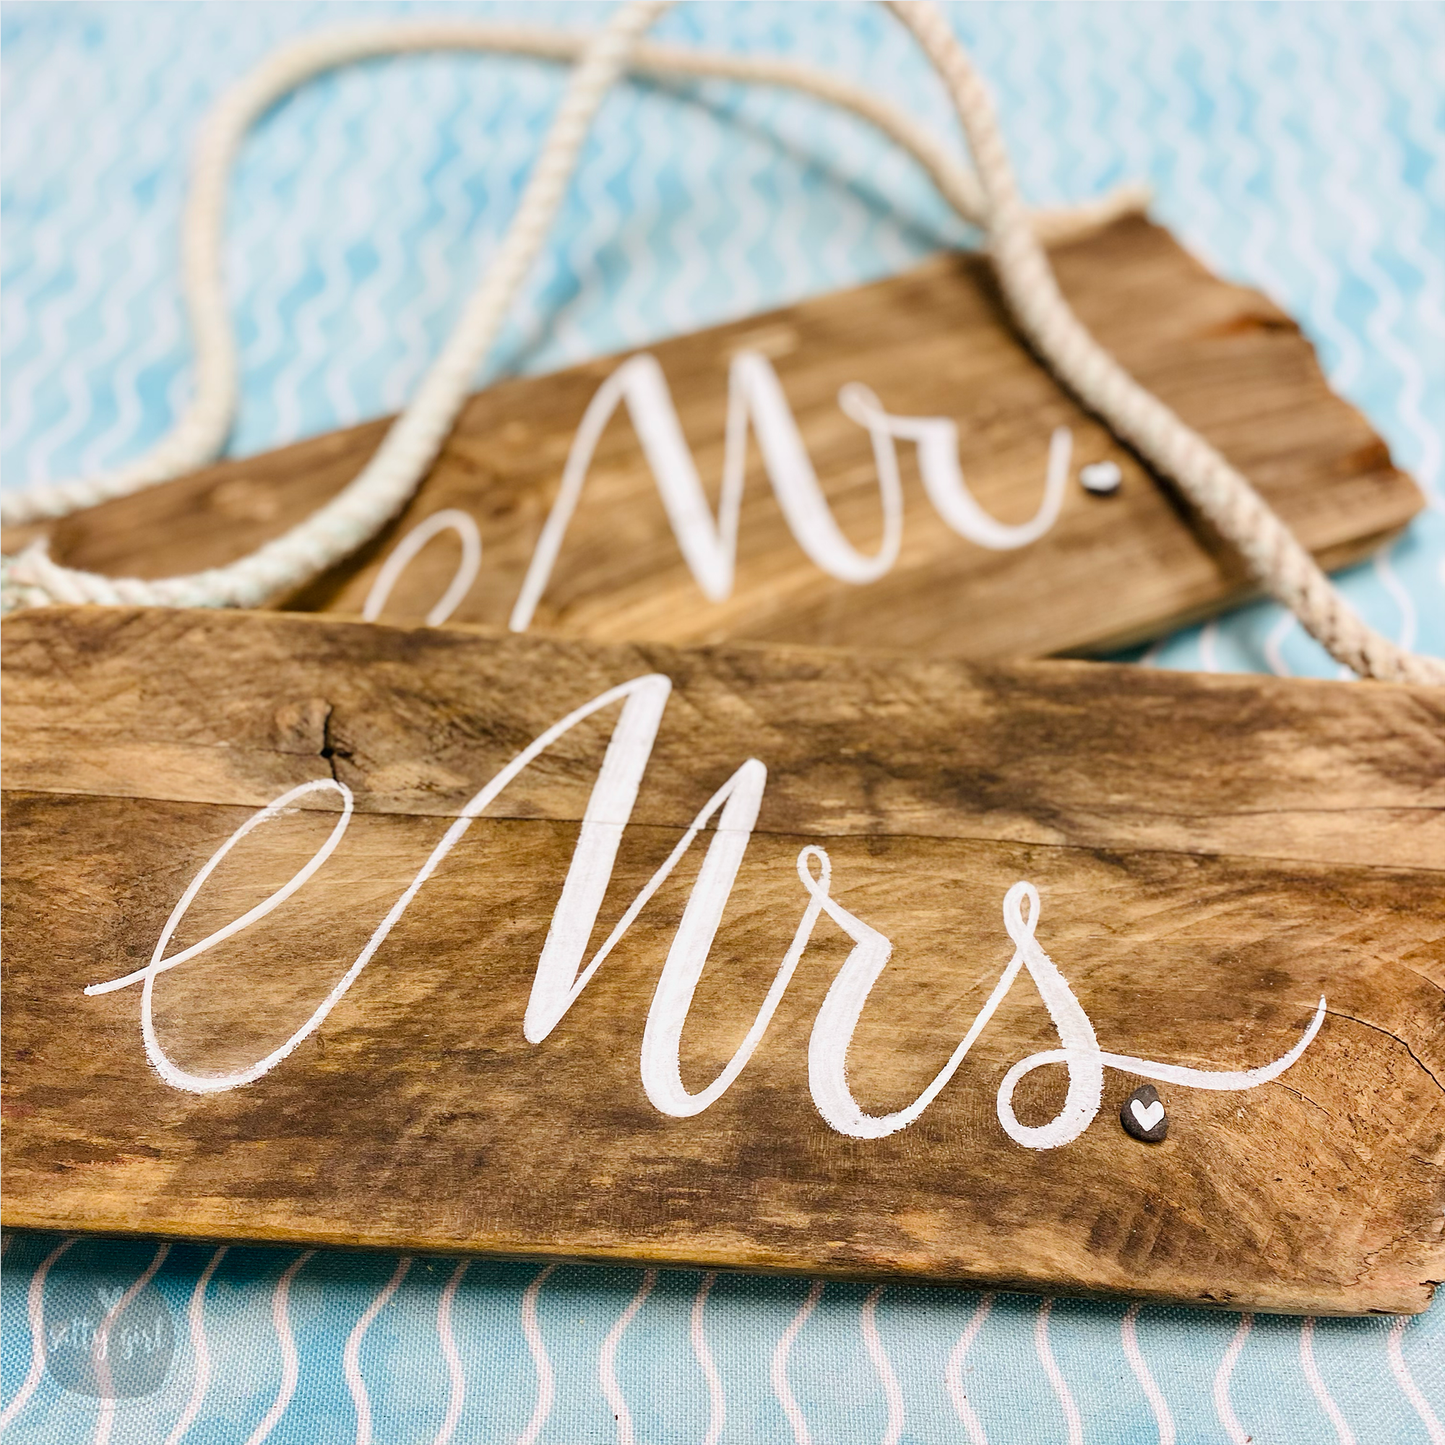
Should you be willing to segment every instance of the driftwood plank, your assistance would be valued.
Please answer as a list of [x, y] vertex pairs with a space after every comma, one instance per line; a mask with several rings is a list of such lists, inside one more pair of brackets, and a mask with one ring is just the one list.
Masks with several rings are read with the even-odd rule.
[[[1420, 1311], [1441, 1275], [1445, 1112], [1445, 698], [1429, 689], [1169, 674], [1064, 662], [993, 666], [791, 649], [673, 649], [380, 627], [286, 615], [60, 610], [20, 614], [5, 624], [5, 1223], [63, 1229], [639, 1261], [936, 1280], [1310, 1312]], [[847, 917], [893, 942], [846, 1051], [846, 1089], [871, 1117], [909, 1106], [966, 1033], [1020, 942], [1003, 900], [1023, 880], [1037, 888], [1036, 934], [1105, 1049], [1143, 1065], [1245, 1071], [1284, 1057], [1324, 1013], [1303, 1054], [1275, 1079], [1232, 1093], [1154, 1077], [1169, 1120], [1164, 1143], [1142, 1143], [1122, 1130], [1118, 1111], [1143, 1078], [1124, 1064], [1104, 1067], [1096, 1114], [1058, 1147], [1032, 1148], [1007, 1132], [996, 1099], [1010, 1068], [1060, 1041], [1029, 970], [1008, 992], [955, 1075], [914, 1122], [884, 1137], [860, 1137], [815, 1078], [810, 1052], [838, 1037], [818, 1021], [857, 963]], [[822, 914], [755, 1052], [722, 1097], [691, 1118], [663, 1111], [641, 1073], [654, 994], [701, 895], [704, 865], [748, 820], [715, 816], [572, 1004], [531, 1044], [539, 956], [581, 916], [560, 901], [575, 858], [605, 834], [621, 842], [587, 947], [591, 957], [712, 795], [751, 757], [768, 768], [759, 811], [678, 1043], [678, 1087], [701, 1092], [745, 1039], [813, 894], [799, 879], [800, 852], [826, 850], [834, 914]], [[305, 1025], [475, 792], [551, 724], [610, 688], [653, 674], [672, 682], [634, 807], [584, 822], [603, 757], [632, 756], [618, 703], [562, 734], [454, 844], [328, 1018], [255, 1082], [209, 1094], [167, 1084], [142, 1049], [137, 986], [85, 997], [83, 986], [141, 970], [189, 882], [256, 807], [314, 780], [299, 809], [247, 834], [197, 892], [166, 953], [188, 948], [262, 903], [338, 826], [339, 782], [357, 799], [349, 829], [312, 881], [242, 932], [154, 979], [156, 1037], [174, 1066], [199, 1076], [240, 1072]], [[1021, 1127], [1042, 1128], [1066, 1103], [1066, 1070], [1056, 1063], [1027, 1073], [1011, 1102]]]
[[[1189, 523], [1179, 503], [1067, 396], [1011, 332], [982, 259], [947, 255], [901, 277], [663, 343], [653, 348], [713, 508], [723, 470], [729, 363], [743, 350], [769, 358], [839, 528], [863, 554], [882, 542], [878, 471], [868, 432], [839, 408], [840, 387], [864, 382], [892, 414], [955, 420], [958, 461], [981, 506], [1006, 524], [1024, 523], [1039, 506], [1053, 429], [1072, 429], [1071, 474], [1057, 525], [1034, 544], [993, 551], [955, 532], [924, 493], [912, 442], [901, 442], [902, 549], [888, 574], [861, 586], [828, 575], [800, 546], [751, 446], [731, 595], [709, 602], [684, 558], [636, 432], [623, 416], [609, 423], [532, 624], [539, 631], [604, 641], [644, 638], [676, 644], [739, 640], [895, 648], [982, 659], [1091, 651], [1156, 636], [1245, 595], [1239, 565]], [[1359, 559], [1406, 524], [1423, 500], [1361, 416], [1327, 389], [1309, 345], [1289, 319], [1260, 294], [1215, 279], [1163, 231], [1136, 217], [1054, 251], [1062, 285], [1082, 317], [1129, 368], [1238, 464], [1327, 567]], [[506, 382], [474, 397], [414, 504], [371, 547], [285, 605], [358, 615], [394, 545], [433, 513], [457, 508], [476, 522], [483, 548], [481, 570], [451, 620], [507, 626], [585, 410], [620, 361], [613, 357], [538, 379]], [[64, 520], [49, 529], [60, 561], [115, 574], [158, 577], [228, 562], [305, 516], [356, 474], [385, 431], [381, 421], [210, 470]], [[420, 622], [441, 597], [462, 555], [457, 535], [442, 532], [400, 577], [383, 616]], [[1074, 479], [1082, 465], [1113, 460], [1124, 476], [1116, 496], [1090, 497]], [[38, 532], [16, 528], [4, 540], [9, 551]]]

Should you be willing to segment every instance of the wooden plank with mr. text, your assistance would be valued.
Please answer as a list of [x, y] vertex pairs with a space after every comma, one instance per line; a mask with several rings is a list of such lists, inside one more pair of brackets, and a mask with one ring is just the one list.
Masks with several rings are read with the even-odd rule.
[[[1009, 326], [983, 258], [950, 254], [906, 275], [655, 345], [656, 371], [612, 357], [539, 378], [499, 383], [473, 398], [413, 502], [369, 546], [283, 605], [359, 615], [396, 545], [436, 513], [459, 514], [481, 544], [480, 574], [465, 586], [452, 621], [522, 627], [608, 642], [644, 638], [684, 645], [728, 639], [897, 648], [981, 659], [1093, 651], [1153, 637], [1238, 600], [1248, 591], [1238, 561], [1040, 366]], [[1361, 415], [1327, 388], [1310, 346], [1287, 316], [1260, 294], [1216, 279], [1160, 228], [1133, 217], [1053, 250], [1061, 285], [1082, 318], [1133, 373], [1236, 463], [1326, 567], [1358, 560], [1401, 529], [1423, 502]], [[6, 532], [7, 552], [46, 530], [58, 561], [111, 574], [157, 578], [234, 561], [312, 512], [359, 472], [386, 429], [377, 421], [179, 480], [45, 526]], [[441, 600], [465, 555], [459, 534], [448, 528], [429, 541], [390, 589], [384, 619], [423, 621]], [[609, 384], [618, 413], [602, 430], [578, 503], [552, 560], [541, 566], [546, 529], [585, 414]], [[755, 437], [734, 542], [718, 520], [729, 396], [748, 412]], [[1019, 532], [995, 534], [970, 509], [969, 494], [994, 522], [1017, 529], [1038, 511], [1051, 458], [1065, 465], [1061, 509], [1051, 529], [1022, 546]], [[1089, 496], [1076, 480], [1083, 466], [1112, 460], [1123, 482], [1115, 496]], [[890, 442], [869, 433], [857, 383], [904, 427]], [[882, 448], [900, 467], [896, 539], [885, 521]], [[918, 445], [917, 418], [955, 428]], [[1072, 437], [1067, 457], [1053, 449], [1059, 428]]]

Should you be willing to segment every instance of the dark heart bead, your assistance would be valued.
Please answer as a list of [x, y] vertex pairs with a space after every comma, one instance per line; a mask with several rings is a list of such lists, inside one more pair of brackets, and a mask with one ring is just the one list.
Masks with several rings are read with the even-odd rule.
[[1127, 1133], [1143, 1142], [1154, 1143], [1163, 1141], [1168, 1133], [1169, 1118], [1154, 1086], [1150, 1084], [1145, 1084], [1133, 1092], [1125, 1101], [1120, 1111], [1121, 1125]]

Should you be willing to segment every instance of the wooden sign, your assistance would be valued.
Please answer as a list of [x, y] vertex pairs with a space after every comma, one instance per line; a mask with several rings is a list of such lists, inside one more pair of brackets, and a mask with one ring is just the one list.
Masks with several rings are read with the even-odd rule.
[[[1191, 524], [1178, 501], [1067, 395], [1010, 330], [983, 259], [950, 254], [904, 276], [545, 377], [496, 385], [474, 398], [414, 504], [371, 547], [286, 605], [394, 620], [451, 620], [609, 641], [645, 638], [681, 644], [737, 639], [905, 649], [983, 659], [1097, 650], [1153, 637], [1240, 599], [1245, 585], [1239, 563]], [[1237, 464], [1326, 567], [1357, 560], [1400, 529], [1423, 502], [1361, 416], [1327, 389], [1308, 344], [1284, 314], [1258, 294], [1215, 279], [1160, 229], [1136, 217], [1053, 251], [1062, 287], [1086, 324], [1150, 388]], [[381, 421], [209, 471], [75, 516], [50, 528], [57, 560], [106, 573], [156, 578], [235, 560], [306, 516], [357, 474], [386, 429]], [[37, 534], [34, 528], [7, 533], [7, 552]]]
[[5, 623], [5, 1223], [15, 1226], [912, 1278], [1315, 1313], [1423, 1310], [1445, 1265], [1441, 1205], [1445, 1152], [1445, 694], [1438, 690], [1164, 673], [1065, 662], [998, 667], [787, 649], [668, 649], [359, 625], [326, 618], [115, 610], [25, 612]]

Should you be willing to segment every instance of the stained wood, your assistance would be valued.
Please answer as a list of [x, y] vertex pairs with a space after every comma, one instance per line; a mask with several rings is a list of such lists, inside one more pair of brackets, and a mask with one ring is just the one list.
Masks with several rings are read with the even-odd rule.
[[[963, 472], [984, 507], [1010, 524], [1031, 517], [1041, 496], [1049, 434], [1059, 424], [1074, 429], [1074, 468], [1111, 459], [1124, 471], [1118, 495], [1095, 498], [1072, 479], [1061, 518], [1047, 537], [1019, 551], [991, 552], [950, 531], [921, 491], [911, 444], [900, 443], [905, 495], [904, 540], [898, 563], [884, 579], [859, 587], [827, 577], [799, 548], [753, 454], [742, 513], [736, 586], [727, 602], [707, 602], [683, 560], [635, 434], [624, 416], [611, 422], [533, 628], [598, 641], [648, 638], [680, 645], [731, 639], [895, 648], [982, 659], [1093, 651], [1153, 637], [1240, 599], [1247, 591], [1239, 565], [1188, 518], [1181, 504], [1066, 395], [1012, 333], [981, 258], [950, 254], [899, 277], [655, 345], [702, 478], [717, 498], [730, 356], [747, 347], [771, 357], [840, 527], [864, 551], [876, 548], [881, 528], [875, 464], [867, 434], [838, 409], [839, 387], [864, 381], [893, 413], [956, 419]], [[1317, 557], [1332, 568], [1365, 556], [1418, 512], [1423, 499], [1361, 416], [1327, 389], [1309, 345], [1288, 317], [1260, 294], [1216, 279], [1160, 228], [1134, 217], [1053, 252], [1063, 289], [1084, 320], [1133, 373], [1240, 466]], [[483, 571], [452, 620], [505, 626], [585, 407], [619, 360], [611, 357], [542, 378], [502, 383], [472, 398], [425, 486], [395, 525], [355, 559], [284, 605], [359, 614], [381, 562], [404, 532], [437, 510], [460, 507], [480, 524]], [[155, 578], [232, 561], [305, 516], [357, 474], [387, 425], [379, 421], [206, 472], [72, 517], [49, 528], [58, 559], [104, 572]], [[450, 534], [433, 541], [398, 583], [385, 617], [419, 622], [442, 594], [460, 554]], [[4, 539], [7, 552], [38, 531], [15, 529]]]
[[[1423, 1310], [1445, 1262], [1440, 1233], [1445, 1134], [1445, 698], [1437, 690], [1149, 672], [1072, 662], [995, 666], [782, 648], [676, 649], [380, 627], [298, 616], [70, 609], [19, 614], [4, 625], [5, 1224], [18, 1227], [649, 1262], [926, 1280], [1320, 1313]], [[1035, 1152], [1004, 1135], [993, 1099], [1009, 1066], [1058, 1040], [1027, 976], [1014, 987], [953, 1080], [915, 1124], [884, 1139], [853, 1139], [827, 1126], [809, 1097], [808, 1036], [851, 941], [824, 918], [757, 1052], [722, 1099], [690, 1119], [654, 1110], [638, 1079], [643, 1023], [710, 831], [655, 896], [552, 1034], [534, 1047], [521, 1033], [529, 989], [616, 708], [565, 734], [472, 826], [320, 1030], [264, 1078], [231, 1092], [201, 1096], [169, 1088], [145, 1061], [134, 989], [87, 999], [81, 987], [144, 966], [169, 912], [207, 857], [259, 806], [306, 779], [339, 778], [355, 791], [357, 818], [320, 875], [261, 923], [156, 981], [158, 1036], [186, 1069], [243, 1068], [297, 1028], [343, 972], [469, 796], [551, 723], [611, 686], [652, 671], [675, 684], [590, 947], [597, 946], [709, 796], [749, 756], [770, 770], [761, 812], [682, 1039], [682, 1079], [694, 1091], [715, 1077], [747, 1031], [807, 901], [794, 864], [804, 845], [827, 848], [834, 898], [894, 941], [848, 1054], [850, 1087], [869, 1113], [905, 1106], [952, 1052], [1012, 954], [1000, 900], [1022, 878], [1039, 888], [1038, 939], [1068, 980], [1107, 1050], [1202, 1068], [1251, 1068], [1283, 1055], [1327, 996], [1321, 1033], [1279, 1080], [1239, 1094], [1159, 1084], [1171, 1124], [1161, 1144], [1130, 1139], [1118, 1111], [1142, 1079], [1108, 1069], [1100, 1113], [1072, 1144]], [[171, 948], [184, 948], [254, 905], [302, 864], [335, 823], [335, 797], [313, 794], [299, 813], [250, 834], [197, 897]], [[1019, 1086], [1019, 1117], [1041, 1125], [1062, 1102], [1062, 1070], [1048, 1067]]]

